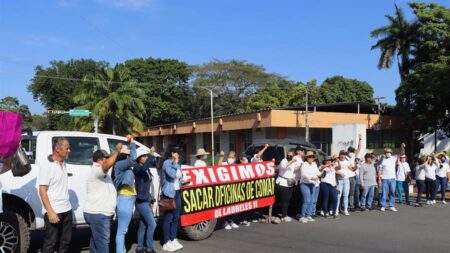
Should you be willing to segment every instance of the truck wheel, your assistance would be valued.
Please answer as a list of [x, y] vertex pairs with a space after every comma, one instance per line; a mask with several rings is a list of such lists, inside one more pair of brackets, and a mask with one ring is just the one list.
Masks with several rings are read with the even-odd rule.
[[9, 212], [5, 212], [0, 214], [0, 252], [9, 253], [24, 253], [28, 251], [30, 240], [30, 232], [26, 222], [21, 216], [15, 213]]
[[212, 220], [209, 220], [192, 225], [191, 226], [181, 227], [182, 232], [184, 236], [188, 239], [196, 241], [205, 239], [209, 237], [213, 232], [215, 229], [217, 222], [216, 218]]

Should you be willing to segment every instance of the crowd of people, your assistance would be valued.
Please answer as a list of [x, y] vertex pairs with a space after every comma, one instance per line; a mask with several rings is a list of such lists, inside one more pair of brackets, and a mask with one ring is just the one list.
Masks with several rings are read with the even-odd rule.
[[[384, 155], [376, 156], [369, 152], [360, 158], [361, 136], [357, 149], [351, 147], [331, 157], [327, 157], [319, 164], [317, 154], [311, 150], [307, 151], [301, 147], [289, 150], [278, 166], [278, 174], [275, 182], [276, 210], [280, 211], [280, 221], [289, 222], [293, 220], [289, 214], [289, 207], [294, 203], [299, 203], [296, 209], [296, 218], [302, 223], [314, 222], [317, 216], [337, 218], [340, 213], [348, 217], [351, 211], [367, 211], [375, 208], [374, 196], [378, 195], [378, 205], [381, 211], [385, 211], [389, 202], [389, 210], [396, 212], [396, 195], [398, 203], [411, 204], [409, 196], [409, 186], [414, 178], [417, 189], [416, 206], [422, 206], [422, 195], [425, 190], [427, 204], [435, 205], [439, 187], [442, 193], [441, 200], [445, 205], [445, 191], [450, 174], [449, 159], [445, 153], [427, 156], [426, 159], [416, 159], [411, 169], [405, 154], [405, 145], [402, 144], [401, 155], [393, 155], [392, 149], [384, 149]], [[118, 143], [115, 147], [115, 151], [111, 154], [102, 149], [95, 151], [92, 157], [92, 166], [86, 179], [86, 200], [84, 208], [84, 217], [90, 228], [91, 234], [89, 247], [91, 252], [110, 252], [111, 226], [115, 215], [117, 222], [117, 229], [115, 237], [115, 252], [120, 253], [126, 252], [125, 239], [135, 208], [139, 215], [139, 226], [137, 232], [137, 253], [154, 252], [153, 237], [157, 224], [152, 210], [156, 197], [175, 201], [175, 207], [164, 212], [162, 227], [163, 234], [162, 241], [164, 251], [174, 252], [183, 248], [177, 237], [181, 206], [181, 187], [185, 183], [181, 169], [181, 150], [173, 146], [166, 154], [162, 164], [161, 196], [152, 196], [150, 189], [152, 182], [151, 168], [156, 167], [157, 155], [154, 149], [136, 148], [133, 137], [127, 135], [128, 145]], [[52, 145], [53, 151], [38, 174], [39, 195], [42, 201], [46, 232], [42, 250], [45, 253], [68, 252], [72, 234], [72, 208], [69, 200], [67, 170], [65, 162], [70, 152], [70, 146], [67, 138], [54, 138]], [[263, 161], [263, 155], [269, 146], [266, 144], [251, 157], [231, 151], [225, 160], [225, 154], [221, 152], [218, 164], [231, 164]], [[257, 221], [254, 210], [224, 218], [224, 228], [228, 230], [250, 225], [250, 221]], [[207, 165], [205, 161], [209, 153], [200, 148], [195, 155], [196, 159], [194, 166], [203, 167]], [[295, 202], [292, 196], [301, 198]]]

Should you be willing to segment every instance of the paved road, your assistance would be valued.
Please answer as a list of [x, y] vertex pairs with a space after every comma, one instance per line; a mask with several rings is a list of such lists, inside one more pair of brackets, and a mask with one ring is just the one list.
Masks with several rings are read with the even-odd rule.
[[[340, 217], [336, 220], [330, 219], [318, 219], [315, 223], [301, 224], [297, 221], [276, 225], [254, 223], [249, 227], [242, 227], [238, 229], [229, 231], [218, 229], [209, 239], [197, 242], [181, 241], [186, 248], [181, 252], [209, 253], [230, 252], [303, 252], [313, 253], [318, 252], [377, 252], [406, 252], [410, 253], [439, 252], [450, 252], [450, 205], [437, 204], [432, 207], [428, 206], [420, 208], [405, 206], [398, 206], [399, 212], [395, 213], [388, 211], [384, 213], [377, 211], [351, 213], [350, 217]], [[85, 229], [75, 231], [73, 243], [73, 252], [88, 252], [89, 231]], [[42, 234], [33, 234], [32, 253], [37, 251], [41, 242]], [[161, 246], [155, 240], [155, 248], [157, 252], [162, 252]], [[134, 252], [135, 245], [132, 245], [129, 252]], [[156, 237], [160, 237], [162, 232], [158, 231]], [[136, 240], [130, 237], [130, 241]]]

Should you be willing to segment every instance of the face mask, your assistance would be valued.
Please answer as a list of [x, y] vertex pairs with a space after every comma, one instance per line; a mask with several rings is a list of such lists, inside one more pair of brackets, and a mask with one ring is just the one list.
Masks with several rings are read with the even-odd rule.
[[229, 164], [234, 164], [235, 163], [235, 159], [229, 158], [227, 160], [228, 165]]
[[441, 161], [443, 163], [445, 163], [446, 159], [444, 158], [442, 158]]
[[388, 158], [392, 157], [391, 156], [391, 153], [387, 153], [386, 156]]
[[289, 161], [291, 161], [293, 158], [294, 157], [289, 155], [285, 158]]
[[203, 158], [201, 159], [206, 160], [208, 158], [207, 155], [205, 155], [201, 157]]
[[355, 153], [349, 153], [349, 157], [352, 158], [356, 157], [355, 156]]

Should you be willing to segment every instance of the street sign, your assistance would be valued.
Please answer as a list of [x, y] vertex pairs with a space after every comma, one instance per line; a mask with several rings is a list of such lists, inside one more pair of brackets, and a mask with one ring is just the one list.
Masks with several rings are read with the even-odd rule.
[[81, 109], [73, 109], [69, 110], [69, 115], [75, 117], [88, 117], [90, 114], [89, 110]]

